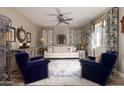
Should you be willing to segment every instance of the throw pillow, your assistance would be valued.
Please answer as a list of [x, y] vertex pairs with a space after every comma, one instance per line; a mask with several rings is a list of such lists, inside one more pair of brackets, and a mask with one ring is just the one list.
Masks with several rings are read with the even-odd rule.
[[52, 53], [53, 50], [52, 47], [49, 47], [48, 49], [48, 53]]
[[98, 63], [100, 63], [101, 56], [96, 57], [96, 60], [94, 60]]

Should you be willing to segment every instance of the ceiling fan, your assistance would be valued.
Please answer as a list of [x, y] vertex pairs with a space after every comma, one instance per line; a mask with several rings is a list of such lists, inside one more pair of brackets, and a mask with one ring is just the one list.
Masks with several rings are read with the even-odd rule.
[[63, 13], [59, 10], [61, 9], [56, 8], [57, 14], [47, 14], [50, 16], [56, 16], [57, 20], [52, 20], [58, 22], [56, 25], [59, 25], [61, 23], [68, 24], [69, 25], [71, 23], [67, 22], [73, 20], [73, 18], [69, 18], [64, 15], [72, 14], [71, 13], [73, 12], [69, 12]]

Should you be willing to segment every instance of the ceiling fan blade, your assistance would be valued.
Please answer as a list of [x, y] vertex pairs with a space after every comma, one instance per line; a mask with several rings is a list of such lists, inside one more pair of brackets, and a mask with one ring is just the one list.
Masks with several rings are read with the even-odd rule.
[[74, 19], [72, 18], [68, 18], [68, 19], [63, 20], [65, 21], [69, 21]]
[[60, 14], [61, 14], [61, 12], [57, 7], [56, 9], [57, 13]]
[[62, 22], [60, 22], [55, 25], [58, 25]]
[[58, 14], [47, 14], [50, 16], [58, 16]]
[[67, 13], [63, 13], [63, 15], [73, 14], [71, 13], [73, 12], [65, 12]]
[[69, 23], [64, 21], [62, 22], [69, 25]]

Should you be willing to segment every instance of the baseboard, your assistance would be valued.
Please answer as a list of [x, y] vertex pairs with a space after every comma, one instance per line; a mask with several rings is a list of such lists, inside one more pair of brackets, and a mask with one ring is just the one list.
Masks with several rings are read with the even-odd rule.
[[119, 71], [119, 76], [123, 78], [124, 78], [124, 73], [120, 72]]

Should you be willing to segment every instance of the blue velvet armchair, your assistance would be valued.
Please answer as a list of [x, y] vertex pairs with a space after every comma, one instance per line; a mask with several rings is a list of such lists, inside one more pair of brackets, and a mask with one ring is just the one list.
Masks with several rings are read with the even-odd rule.
[[117, 54], [113, 52], [105, 52], [107, 53], [103, 53], [101, 56], [100, 63], [96, 63], [95, 60], [84, 59], [80, 59], [80, 62], [82, 67], [82, 71], [81, 73], [83, 78], [90, 80], [97, 83], [101, 85], [106, 85], [107, 82], [112, 72], [112, 70], [116, 62], [117, 56]]
[[14, 56], [16, 57], [16, 61], [20, 71], [22, 74], [24, 81], [24, 83], [29, 83], [39, 80], [43, 79], [48, 77], [48, 63], [51, 61], [48, 59], [43, 59], [45, 58], [38, 56], [40, 57], [29, 58], [29, 57], [28, 53], [24, 52], [19, 52]]

